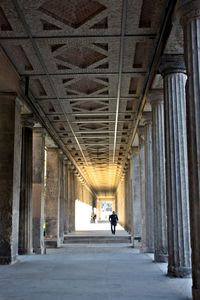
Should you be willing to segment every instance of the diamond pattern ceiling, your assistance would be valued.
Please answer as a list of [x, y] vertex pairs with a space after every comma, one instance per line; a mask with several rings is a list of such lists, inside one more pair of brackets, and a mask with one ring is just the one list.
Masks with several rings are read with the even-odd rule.
[[33, 104], [43, 120], [50, 125], [52, 132], [71, 156], [73, 162], [84, 176], [87, 183], [97, 194], [107, 191], [114, 191], [117, 187], [126, 157], [126, 151], [134, 126], [139, 103], [139, 98], [143, 89], [148, 69], [154, 54], [155, 43], [160, 27], [160, 23], [166, 4], [166, 0], [47, 0], [1, 0], [0, 5], [0, 45], [22, 78], [29, 76], [29, 88], [34, 100]]

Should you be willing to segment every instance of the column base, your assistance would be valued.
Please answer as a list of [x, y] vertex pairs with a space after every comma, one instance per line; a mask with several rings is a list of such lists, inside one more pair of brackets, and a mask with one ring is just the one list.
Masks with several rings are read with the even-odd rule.
[[168, 255], [166, 254], [161, 254], [155, 253], [154, 256], [154, 262], [163, 263], [167, 263], [168, 261]]
[[141, 253], [154, 253], [154, 249], [146, 247], [142, 248], [140, 250]]
[[188, 278], [191, 277], [191, 268], [185, 267], [172, 267], [168, 266], [168, 271], [167, 275], [170, 277], [184, 278]]
[[13, 257], [7, 256], [4, 257], [0, 256], [0, 265], [4, 265], [13, 264], [17, 262], [17, 256]]
[[18, 248], [18, 254], [21, 255], [29, 255], [33, 254], [33, 249], [20, 248], [19, 250]]
[[199, 300], [200, 298], [200, 289], [195, 289], [197, 288], [192, 287], [192, 290], [193, 300]]
[[46, 254], [46, 248], [34, 248], [33, 251], [34, 254], [36, 254], [40, 255], [41, 253], [41, 255]]
[[58, 248], [60, 246], [57, 240], [45, 240], [45, 244], [46, 248]]

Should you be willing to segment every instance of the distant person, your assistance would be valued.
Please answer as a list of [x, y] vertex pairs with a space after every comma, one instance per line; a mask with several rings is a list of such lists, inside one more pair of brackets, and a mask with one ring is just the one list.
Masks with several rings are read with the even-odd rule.
[[110, 216], [109, 214], [109, 220], [111, 224], [111, 230], [112, 234], [115, 234], [117, 222], [118, 222], [118, 217], [116, 213], [115, 212], [114, 210]]
[[90, 223], [94, 223], [94, 213], [92, 212], [91, 214]]
[[96, 220], [97, 216], [93, 211], [91, 215], [90, 223], [96, 223]]
[[96, 223], [96, 220], [97, 216], [98, 215], [94, 214], [93, 219], [93, 223]]

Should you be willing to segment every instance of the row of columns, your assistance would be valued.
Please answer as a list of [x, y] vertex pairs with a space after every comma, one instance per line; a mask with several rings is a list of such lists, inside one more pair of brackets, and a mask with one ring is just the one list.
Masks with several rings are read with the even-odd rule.
[[[138, 170], [134, 170], [134, 178], [133, 187], [139, 183], [140, 193], [135, 196], [141, 203], [141, 218], [142, 251], [154, 252], [154, 258], [156, 262], [168, 262], [168, 275], [178, 277], [188, 277], [191, 272], [191, 256], [192, 258], [193, 299], [200, 299], [200, 178], [200, 84], [199, 80], [200, 66], [200, 49], [199, 45], [200, 35], [200, 1], [179, 0], [177, 13], [180, 17], [184, 35], [185, 63], [182, 56], [164, 55], [161, 61], [160, 71], [163, 78], [164, 92], [158, 90], [152, 92], [147, 96], [152, 106], [152, 130], [150, 121], [138, 129], [139, 137], [139, 152], [134, 150], [133, 159], [137, 169], [138, 164], [135, 157], [140, 160], [140, 178], [135, 175]], [[151, 132], [153, 144], [151, 146]]]
[[[166, 262], [168, 259], [168, 275], [179, 277], [184, 277], [190, 274], [190, 247], [189, 224], [188, 176], [187, 151], [186, 117], [185, 102], [185, 85], [186, 77], [182, 62], [175, 57], [168, 56], [162, 65], [162, 72], [164, 83], [164, 97], [161, 91], [154, 91], [149, 95], [149, 99], [152, 105], [152, 118], [145, 122], [143, 126], [139, 128], [139, 141], [140, 173], [142, 224], [142, 251], [147, 252], [154, 252], [156, 262]], [[153, 146], [150, 138], [153, 133]]]
[[74, 167], [58, 147], [45, 147], [45, 138], [46, 134], [44, 128], [40, 127], [34, 127], [33, 115], [21, 115], [21, 103], [15, 94], [9, 93], [0, 93], [0, 116], [1, 120], [0, 137], [0, 225], [0, 264], [7, 264], [15, 262], [18, 254], [29, 254], [33, 253], [40, 254], [45, 254], [45, 245], [57, 247], [63, 242], [65, 233], [75, 230], [75, 183]]

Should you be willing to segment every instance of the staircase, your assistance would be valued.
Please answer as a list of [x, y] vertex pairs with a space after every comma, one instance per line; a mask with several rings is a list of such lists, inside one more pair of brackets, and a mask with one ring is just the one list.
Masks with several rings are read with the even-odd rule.
[[116, 235], [113, 235], [109, 232], [96, 232], [84, 231], [82, 232], [78, 232], [66, 234], [64, 237], [64, 244], [71, 244], [86, 243], [90, 244], [95, 243], [130, 243], [131, 241], [131, 237], [128, 233], [124, 232], [120, 233], [121, 232], [117, 232]]

